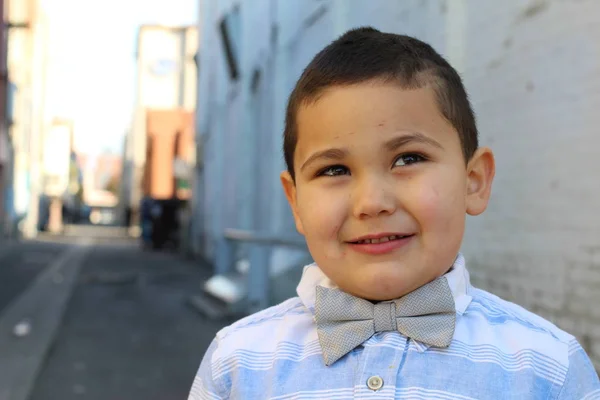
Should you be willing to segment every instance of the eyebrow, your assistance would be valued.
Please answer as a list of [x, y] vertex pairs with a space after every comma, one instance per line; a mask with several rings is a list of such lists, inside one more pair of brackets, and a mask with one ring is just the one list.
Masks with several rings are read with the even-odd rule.
[[[391, 139], [384, 143], [383, 146], [387, 151], [393, 151], [401, 147], [413, 142], [426, 144], [443, 150], [443, 146], [438, 142], [431, 138], [419, 132], [412, 132]], [[309, 164], [318, 159], [326, 159], [336, 161], [341, 160], [348, 156], [349, 152], [347, 149], [341, 148], [332, 148], [320, 151], [319, 151], [312, 154], [304, 163], [299, 170], [304, 170]]]
[[412, 142], [421, 143], [429, 145], [437, 148], [443, 150], [443, 146], [435, 140], [419, 132], [412, 132], [391, 139], [384, 144], [384, 147], [389, 151], [397, 150], [396, 149]]
[[319, 151], [312, 154], [303, 164], [300, 169], [304, 170], [309, 164], [318, 159], [326, 159], [336, 161], [344, 159], [349, 153], [347, 149], [334, 148], [330, 148], [325, 150]]

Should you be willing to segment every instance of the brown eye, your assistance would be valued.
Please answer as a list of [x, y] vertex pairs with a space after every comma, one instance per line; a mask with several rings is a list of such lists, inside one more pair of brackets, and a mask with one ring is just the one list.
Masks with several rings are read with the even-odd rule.
[[404, 166], [420, 162], [425, 161], [425, 159], [422, 155], [414, 153], [410, 153], [408, 154], [404, 154], [400, 156], [395, 160], [394, 165], [395, 166]]
[[340, 165], [334, 165], [336, 166], [331, 166], [324, 169], [319, 172], [318, 176], [332, 176], [345, 175], [349, 174], [349, 170], [345, 167]]

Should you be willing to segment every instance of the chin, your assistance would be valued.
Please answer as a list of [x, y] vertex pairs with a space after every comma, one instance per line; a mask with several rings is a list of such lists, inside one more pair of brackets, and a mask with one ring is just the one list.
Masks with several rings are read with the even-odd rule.
[[365, 295], [361, 297], [367, 300], [376, 301], [386, 301], [398, 299], [406, 294], [407, 293], [403, 291], [393, 292], [376, 292], [376, 293], [371, 290], [369, 293], [365, 293]]
[[403, 296], [413, 290], [412, 286], [414, 283], [407, 279], [401, 279], [396, 273], [396, 276], [381, 277], [373, 279], [367, 279], [357, 282], [360, 286], [360, 297], [370, 300], [383, 301], [396, 299]]

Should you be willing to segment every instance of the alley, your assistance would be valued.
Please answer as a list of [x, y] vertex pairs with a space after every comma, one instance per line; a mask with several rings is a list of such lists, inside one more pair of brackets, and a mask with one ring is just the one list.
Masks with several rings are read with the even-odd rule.
[[[187, 297], [199, 291], [201, 284], [210, 274], [209, 268], [198, 261], [188, 261], [177, 254], [142, 251], [133, 240], [113, 230], [94, 230], [88, 227], [68, 231], [66, 236], [16, 244], [0, 251], [0, 332], [0, 388], [0, 399], [44, 400], [66, 399], [184, 399], [205, 349], [216, 332], [226, 321], [208, 321], [186, 303]], [[55, 290], [58, 275], [63, 286]], [[61, 306], [60, 296], [65, 297]]]
[[0, 312], [20, 293], [25, 289], [28, 285], [48, 264], [48, 262], [67, 249], [68, 244], [47, 242], [38, 241], [38, 242], [17, 243], [0, 247]]

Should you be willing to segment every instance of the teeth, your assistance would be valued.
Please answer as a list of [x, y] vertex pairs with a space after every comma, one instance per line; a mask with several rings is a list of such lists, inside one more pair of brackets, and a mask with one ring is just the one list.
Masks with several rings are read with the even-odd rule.
[[359, 244], [373, 244], [382, 243], [401, 238], [405, 237], [404, 236], [392, 235], [393, 236], [384, 237], [376, 239], [367, 239], [356, 242]]

